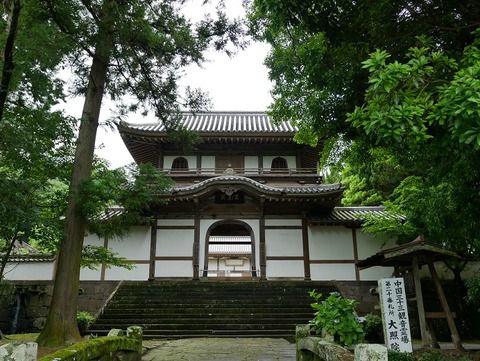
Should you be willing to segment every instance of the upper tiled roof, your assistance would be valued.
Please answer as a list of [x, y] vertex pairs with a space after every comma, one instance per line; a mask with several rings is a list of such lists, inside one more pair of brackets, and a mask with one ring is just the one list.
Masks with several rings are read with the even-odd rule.
[[[220, 112], [201, 112], [197, 113], [185, 112], [181, 112], [179, 115], [178, 123], [186, 129], [191, 131], [195, 131], [201, 133], [234, 133], [238, 135], [240, 133], [266, 133], [285, 134], [292, 135], [296, 132], [297, 128], [288, 122], [273, 123], [270, 117], [264, 112]], [[140, 131], [161, 133], [167, 131], [163, 122], [155, 122], [146, 124], [120, 123], [119, 128], [127, 128]]]

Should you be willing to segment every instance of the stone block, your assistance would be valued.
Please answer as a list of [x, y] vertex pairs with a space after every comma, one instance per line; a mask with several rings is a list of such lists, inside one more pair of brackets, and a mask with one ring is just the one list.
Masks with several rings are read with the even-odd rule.
[[306, 324], [307, 325], [296, 325], [296, 330], [295, 337], [297, 341], [298, 339], [310, 336], [310, 325]]
[[354, 361], [388, 361], [388, 353], [387, 349], [384, 345], [378, 344], [359, 344], [355, 346], [354, 353]]
[[108, 333], [107, 337], [108, 336], [124, 336], [124, 331], [121, 329], [111, 329]]
[[26, 343], [11, 343], [1, 346], [0, 347], [0, 361], [37, 361], [37, 351], [38, 347], [37, 343], [31, 342]]

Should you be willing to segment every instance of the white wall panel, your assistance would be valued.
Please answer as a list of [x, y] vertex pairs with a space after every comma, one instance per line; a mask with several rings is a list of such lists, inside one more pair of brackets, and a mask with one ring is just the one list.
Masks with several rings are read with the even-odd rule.
[[118, 239], [108, 239], [108, 248], [117, 253], [121, 256], [131, 260], [148, 260], [150, 257], [151, 229], [150, 227], [142, 226], [144, 227], [137, 226], [139, 227], [132, 227], [129, 232], [125, 237]]
[[156, 256], [192, 256], [193, 249], [194, 235], [194, 229], [158, 229], [157, 232]]
[[298, 229], [265, 229], [266, 247], [266, 256], [303, 256], [303, 251], [302, 230]]
[[390, 248], [395, 245], [395, 240], [384, 237], [376, 236], [362, 232], [363, 231], [356, 229], [357, 238], [358, 256], [360, 260], [367, 258], [373, 255], [381, 250], [386, 248]]
[[210, 171], [202, 171], [202, 173], [208, 173], [212, 172], [215, 167], [215, 156], [202, 156], [201, 159], [201, 165], [202, 169], [208, 168], [212, 170]]
[[246, 172], [249, 174], [254, 174], [258, 173], [258, 165], [259, 167], [258, 160], [258, 156], [245, 156], [244, 159], [244, 168], [249, 169], [251, 169]]
[[101, 265], [99, 265], [98, 268], [99, 269], [93, 270], [86, 268], [82, 268], [80, 272], [80, 280], [84, 281], [91, 280], [100, 280], [101, 278]]
[[165, 156], [164, 157], [164, 169], [167, 170], [171, 169], [172, 164], [175, 158], [180, 157], [187, 159], [189, 168], [189, 170], [195, 170], [197, 167], [196, 156], [173, 155], [174, 156], [167, 155]]
[[354, 259], [353, 242], [351, 229], [341, 226], [309, 226], [309, 242], [310, 260], [317, 260]]
[[286, 159], [288, 167], [289, 168], [296, 168], [296, 156], [290, 156], [276, 155], [274, 156], [264, 156], [263, 159], [263, 165], [264, 169], [271, 169], [271, 164], [273, 159], [279, 156]]
[[266, 264], [267, 272], [267, 278], [275, 278], [279, 277], [286, 278], [304, 278], [304, 265], [303, 261], [279, 261], [281, 260], [269, 261], [267, 259], [267, 266]]
[[99, 238], [96, 234], [92, 233], [91, 234], [87, 234], [84, 238], [84, 245], [101, 246], [103, 247], [104, 246], [104, 242], [103, 238]]
[[355, 280], [355, 264], [311, 264], [310, 267], [312, 280]]
[[301, 226], [302, 224], [302, 220], [300, 219], [265, 219], [265, 225], [268, 226]]
[[8, 263], [5, 270], [5, 280], [53, 280], [54, 262], [22, 262], [20, 263]]
[[360, 280], [363, 281], [368, 281], [372, 280], [375, 281], [381, 278], [385, 278], [392, 277], [393, 271], [394, 271], [393, 267], [373, 267], [364, 270], [360, 270]]
[[107, 268], [105, 272], [105, 280], [147, 280], [149, 276], [149, 264], [136, 264], [134, 268], [130, 270], [123, 268], [119, 267], [115, 267]]
[[157, 221], [157, 225], [160, 226], [194, 226], [194, 219], [158, 219]]
[[177, 260], [179, 261], [155, 261], [155, 277], [193, 277], [193, 266], [191, 261]]

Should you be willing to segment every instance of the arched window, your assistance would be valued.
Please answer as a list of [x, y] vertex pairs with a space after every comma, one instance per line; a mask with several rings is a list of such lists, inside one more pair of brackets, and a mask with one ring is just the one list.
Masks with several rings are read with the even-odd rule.
[[285, 158], [281, 157], [277, 157], [272, 160], [271, 169], [287, 169], [288, 167], [287, 161]]
[[171, 169], [174, 170], [188, 170], [189, 168], [187, 159], [183, 157], [178, 157], [173, 160]]

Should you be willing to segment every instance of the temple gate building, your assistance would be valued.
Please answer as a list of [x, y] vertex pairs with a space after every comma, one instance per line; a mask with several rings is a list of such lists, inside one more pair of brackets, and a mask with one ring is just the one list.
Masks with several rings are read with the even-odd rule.
[[[152, 163], [173, 179], [174, 186], [159, 196], [159, 203], [154, 208], [154, 224], [134, 226], [123, 239], [101, 239], [93, 234], [86, 235], [85, 244], [106, 246], [132, 262], [136, 266], [131, 270], [101, 267], [97, 270], [81, 269], [81, 280], [213, 279], [255, 279], [340, 280], [353, 281], [374, 280], [391, 274], [392, 270], [387, 268], [375, 268], [362, 271], [356, 268], [356, 263], [393, 244], [394, 240], [375, 237], [361, 231], [362, 218], [367, 214], [383, 214], [382, 207], [339, 207], [343, 189], [341, 184], [325, 184], [318, 172], [319, 149], [295, 143], [293, 138], [297, 129], [288, 123], [274, 124], [266, 114], [261, 112], [210, 112], [206, 113], [181, 113], [179, 123], [186, 129], [197, 133], [200, 141], [193, 150], [186, 152], [171, 140], [162, 123], [150, 124], [120, 123], [118, 128], [125, 144], [137, 163]], [[53, 279], [54, 261], [47, 257], [32, 257], [21, 260], [17, 257], [7, 275], [7, 279]], [[106, 217], [122, 210], [111, 209]]]

